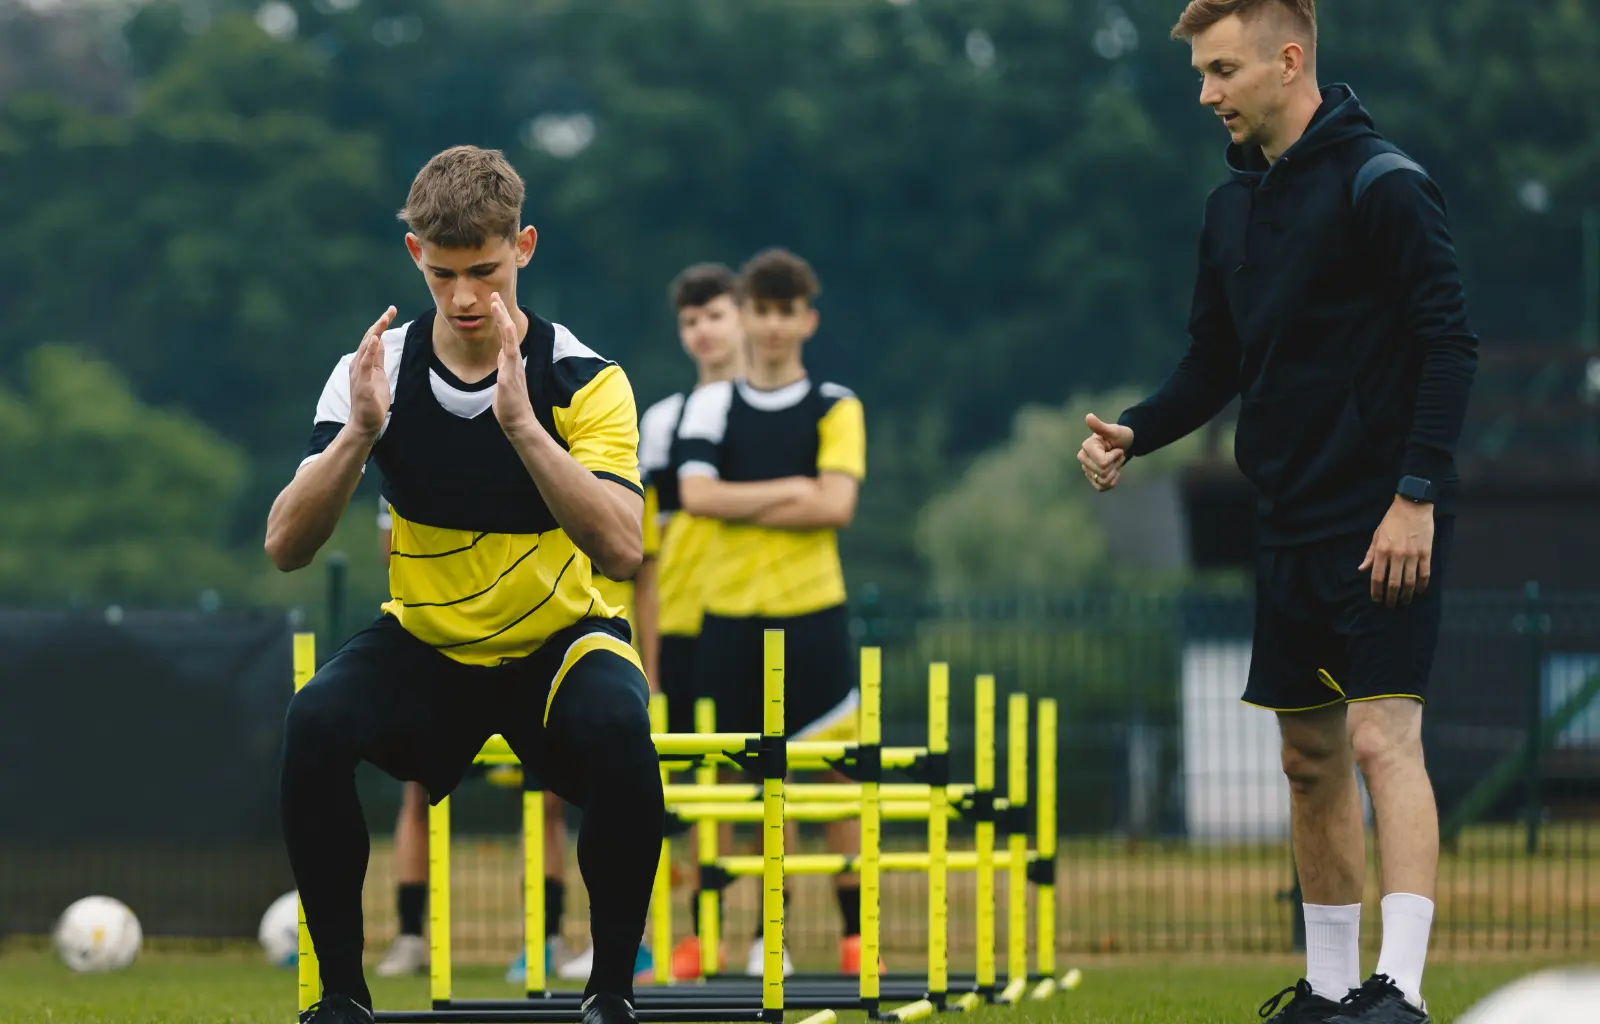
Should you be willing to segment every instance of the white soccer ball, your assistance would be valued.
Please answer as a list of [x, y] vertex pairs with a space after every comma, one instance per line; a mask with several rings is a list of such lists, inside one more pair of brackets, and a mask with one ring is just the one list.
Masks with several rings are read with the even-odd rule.
[[53, 938], [58, 955], [71, 970], [79, 972], [105, 972], [123, 969], [134, 961], [142, 947], [142, 931], [139, 921], [130, 908], [118, 900], [104, 896], [90, 896], [74, 902], [63, 912], [56, 925]]
[[1458, 1024], [1546, 1024], [1560, 1022], [1600, 1021], [1600, 968], [1565, 968], [1542, 971], [1502, 987], [1480, 1001], [1458, 1020]]
[[299, 944], [299, 910], [296, 890], [282, 895], [271, 904], [261, 919], [258, 931], [258, 939], [269, 961], [277, 966], [286, 967], [297, 964]]

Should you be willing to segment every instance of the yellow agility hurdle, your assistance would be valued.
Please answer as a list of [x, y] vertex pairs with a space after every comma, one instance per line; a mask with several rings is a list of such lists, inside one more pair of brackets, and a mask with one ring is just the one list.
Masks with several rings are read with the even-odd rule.
[[[1040, 712], [1040, 778], [1039, 796], [1051, 804], [1039, 810], [1040, 850], [1028, 850], [1028, 700], [1024, 694], [1012, 695], [1008, 704], [1007, 796], [995, 794], [994, 679], [986, 675], [977, 681], [977, 785], [952, 785], [948, 776], [948, 666], [936, 663], [929, 668], [929, 747], [916, 768], [923, 778], [918, 783], [870, 783], [857, 766], [863, 782], [840, 784], [790, 784], [786, 818], [798, 821], [828, 821], [874, 814], [878, 821], [927, 820], [928, 851], [881, 852], [877, 830], [863, 827], [862, 853], [789, 855], [785, 864], [788, 875], [822, 875], [915, 870], [929, 875], [929, 957], [924, 998], [881, 1015], [881, 1019], [910, 1020], [946, 1007], [970, 1009], [985, 1001], [1016, 1003], [1029, 981], [1027, 957], [1027, 887], [1037, 879], [1053, 878], [1054, 841], [1054, 705]], [[668, 814], [698, 829], [699, 840], [702, 971], [716, 981], [717, 891], [735, 878], [758, 874], [763, 862], [756, 856], [717, 856], [715, 822], [756, 820], [760, 809], [750, 803], [754, 786], [715, 783], [713, 769], [703, 766], [694, 784], [667, 786]], [[979, 973], [965, 978], [974, 989], [952, 1004], [949, 999], [948, 940], [948, 871], [974, 871], [991, 876], [978, 898]], [[996, 912], [992, 872], [1006, 871], [1010, 880], [1007, 912], [1010, 923], [1006, 991], [997, 991], [993, 946]], [[871, 648], [862, 651], [862, 738], [876, 736], [865, 720], [879, 713], [879, 652]], [[976, 851], [948, 851], [948, 820], [976, 820], [980, 837]], [[875, 986], [882, 993], [874, 963], [863, 962], [861, 996], [863, 1008], [872, 1006]], [[862, 915], [863, 937], [881, 918], [880, 901], [872, 899], [863, 880]], [[714, 728], [714, 707], [702, 700], [697, 709], [697, 726], [708, 731]], [[840, 984], [846, 979], [801, 975], [800, 984]], [[1008, 838], [1005, 849], [994, 849], [995, 826], [1003, 826]], [[1053, 914], [1049, 923], [1050, 935], [1048, 967], [1053, 971]], [[1040, 984], [1033, 997], [1045, 998], [1056, 989]], [[912, 978], [893, 976], [898, 995]], [[1053, 890], [1039, 893], [1041, 901], [1053, 899]]]

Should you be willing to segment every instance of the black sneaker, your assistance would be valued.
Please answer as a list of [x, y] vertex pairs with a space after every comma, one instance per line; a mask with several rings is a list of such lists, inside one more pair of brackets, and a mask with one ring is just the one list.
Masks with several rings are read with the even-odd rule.
[[[1301, 979], [1294, 986], [1284, 989], [1262, 1005], [1259, 1011], [1259, 1017], [1280, 1024], [1323, 1024], [1341, 1010], [1341, 1004], [1316, 994], [1307, 980]], [[1284, 1003], [1285, 997], [1291, 997], [1288, 1002]]]
[[1328, 1019], [1329, 1024], [1431, 1024], [1431, 1019], [1424, 1008], [1420, 1009], [1410, 1003], [1387, 975], [1375, 974], [1358, 989], [1354, 990], [1341, 1001], [1339, 1012]]
[[298, 1024], [373, 1024], [374, 1019], [373, 1012], [346, 996], [336, 995], [318, 1001], [298, 1016]]
[[633, 1007], [629, 1001], [618, 995], [606, 993], [597, 993], [586, 998], [581, 1006], [582, 1020], [583, 1024], [637, 1024], [637, 1018]]

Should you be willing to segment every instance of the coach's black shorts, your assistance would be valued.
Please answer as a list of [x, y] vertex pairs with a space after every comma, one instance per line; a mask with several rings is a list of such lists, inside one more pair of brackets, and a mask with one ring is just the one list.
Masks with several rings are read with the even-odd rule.
[[822, 741], [853, 742], [857, 737], [859, 695], [847, 609], [842, 605], [805, 615], [779, 618], [727, 618], [706, 614], [696, 649], [695, 692], [715, 699], [717, 731], [756, 734], [763, 730], [763, 678], [764, 632], [769, 629], [783, 629], [785, 645], [785, 726], [788, 737]]
[[695, 731], [694, 704], [698, 695], [694, 689], [694, 664], [697, 636], [663, 635], [659, 639], [657, 664], [658, 688], [667, 699], [668, 731], [672, 733], [689, 733]]
[[1437, 518], [1429, 589], [1410, 603], [1391, 608], [1371, 600], [1371, 572], [1358, 570], [1373, 539], [1370, 533], [1354, 534], [1302, 546], [1262, 549], [1258, 555], [1255, 635], [1247, 687], [1242, 699], [1247, 703], [1277, 711], [1309, 710], [1338, 703], [1396, 697], [1424, 700], [1439, 634], [1443, 585], [1452, 546], [1454, 517]]
[[562, 798], [581, 807], [587, 802], [576, 753], [586, 741], [574, 723], [584, 721], [582, 710], [592, 702], [637, 702], [642, 715], [648, 698], [646, 682], [627, 643], [628, 625], [622, 620], [590, 619], [558, 632], [530, 656], [489, 668], [458, 663], [410, 634], [392, 616], [384, 615], [341, 647], [306, 686], [332, 688], [325, 697], [344, 710], [360, 757], [400, 780], [423, 783], [435, 804], [457, 787], [487, 738], [502, 734], [520, 760]]

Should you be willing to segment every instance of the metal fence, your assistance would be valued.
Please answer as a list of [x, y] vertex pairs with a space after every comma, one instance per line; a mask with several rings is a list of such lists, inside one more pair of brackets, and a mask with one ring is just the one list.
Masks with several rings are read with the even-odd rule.
[[[924, 737], [927, 666], [936, 660], [951, 665], [952, 772], [956, 781], [972, 780], [972, 682], [980, 671], [998, 677], [1000, 778], [1004, 775], [1006, 693], [1053, 697], [1059, 706], [1057, 946], [1061, 953], [1290, 951], [1296, 943], [1294, 878], [1274, 716], [1238, 703], [1248, 663], [1252, 603], [1247, 593], [1187, 592], [1166, 594], [1091, 593], [893, 607], [861, 601], [854, 620], [858, 641], [884, 650], [885, 743], [918, 745]], [[1529, 593], [1449, 595], [1423, 735], [1445, 828], [1433, 946], [1439, 953], [1504, 950], [1580, 953], [1600, 945], [1600, 597]], [[473, 781], [455, 799], [454, 940], [463, 962], [510, 960], [522, 942], [516, 794]], [[73, 791], [75, 827], [30, 848], [26, 830], [12, 829], [0, 893], [0, 919], [25, 932], [39, 927], [36, 892], [100, 891], [148, 857], [175, 863], [173, 851], [95, 827], [122, 819], [93, 805], [125, 806], [135, 760], [123, 779]], [[279, 849], [252, 824], [252, 853], [198, 890], [168, 892], [203, 934], [252, 934], [253, 915], [238, 911], [239, 893], [265, 900], [286, 877]], [[363, 769], [360, 786], [375, 840], [366, 898], [370, 949], [379, 950], [395, 932], [392, 830], [400, 787], [375, 771]], [[926, 944], [925, 875], [889, 874], [884, 880], [883, 948], [892, 968], [914, 969]], [[789, 931], [797, 960], [823, 965], [833, 956], [839, 921], [827, 878], [794, 879]], [[17, 735], [42, 735], [80, 718], [84, 709], [59, 697], [74, 685], [56, 666], [49, 703], [31, 699], [40, 690], [14, 688], [6, 710]], [[951, 947], [957, 964], [972, 957], [973, 877], [956, 875], [951, 882]], [[729, 957], [739, 963], [755, 924], [755, 886], [745, 881], [727, 892]], [[118, 705], [120, 731], [172, 737], [173, 707], [133, 700]], [[47, 806], [55, 774], [8, 762], [15, 747], [0, 752], [12, 797]], [[118, 629], [99, 626], [51, 641], [58, 660], [120, 641]], [[568, 939], [585, 945], [585, 901], [574, 858], [569, 856]], [[919, 829], [892, 825], [884, 833], [887, 847], [916, 847]], [[252, 680], [250, 708], [279, 716], [291, 688], [285, 664], [281, 700], [268, 709]], [[1368, 940], [1377, 939], [1377, 872], [1368, 870]], [[675, 931], [687, 931], [687, 881], [675, 893]], [[971, 848], [970, 828], [954, 826], [952, 848]], [[225, 663], [209, 668], [218, 690], [230, 686]], [[181, 809], [199, 821], [207, 809], [194, 804]]]

